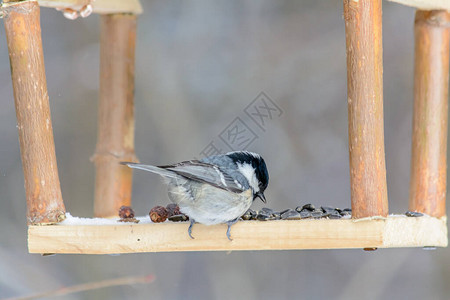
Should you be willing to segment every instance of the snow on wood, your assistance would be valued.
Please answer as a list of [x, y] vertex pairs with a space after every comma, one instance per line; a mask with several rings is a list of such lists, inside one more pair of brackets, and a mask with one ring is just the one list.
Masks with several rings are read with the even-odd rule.
[[[90, 218], [76, 217], [72, 216], [68, 211], [66, 214], [66, 218], [61, 222], [56, 225], [65, 225], [69, 226], [78, 225], [128, 225], [132, 222], [119, 222], [120, 218]], [[139, 221], [140, 224], [152, 223], [149, 217], [150, 216], [143, 216], [139, 217], [134, 218]]]

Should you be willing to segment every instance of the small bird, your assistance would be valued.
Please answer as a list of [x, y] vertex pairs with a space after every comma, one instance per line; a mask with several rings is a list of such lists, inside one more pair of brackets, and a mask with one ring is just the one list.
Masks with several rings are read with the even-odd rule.
[[164, 166], [157, 166], [128, 162], [120, 162], [130, 167], [155, 173], [161, 175], [168, 185], [168, 195], [171, 201], [178, 204], [181, 212], [189, 216], [190, 222], [188, 233], [192, 239], [192, 226], [196, 222], [208, 225], [226, 223], [228, 227], [226, 235], [230, 241], [230, 229], [249, 208], [255, 199], [259, 198], [266, 204], [264, 193], [268, 185], [269, 177], [264, 159], [258, 154], [246, 151], [235, 151], [224, 154], [207, 157], [200, 160], [192, 160]]

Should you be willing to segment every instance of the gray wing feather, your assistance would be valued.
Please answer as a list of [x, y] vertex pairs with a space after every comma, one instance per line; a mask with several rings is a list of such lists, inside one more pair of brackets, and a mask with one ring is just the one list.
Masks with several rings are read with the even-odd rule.
[[173, 165], [161, 166], [159, 167], [161, 168], [172, 171], [184, 177], [194, 180], [210, 184], [216, 187], [229, 191], [239, 193], [245, 190], [245, 188], [231, 177], [227, 172], [217, 166], [213, 164], [203, 162], [196, 160], [192, 160], [179, 163]]
[[121, 164], [126, 165], [131, 168], [147, 171], [158, 174], [162, 176], [177, 179], [179, 176], [175, 173], [165, 169], [160, 168], [155, 166], [143, 164], [128, 162], [121, 162]]
[[130, 167], [156, 173], [162, 176], [172, 178], [179, 178], [179, 176], [193, 180], [210, 184], [211, 185], [232, 192], [239, 193], [247, 189], [245, 188], [227, 173], [219, 169], [219, 167], [215, 165], [195, 160], [187, 161], [171, 165], [161, 166], [154, 166], [142, 164], [130, 163], [123, 163]]

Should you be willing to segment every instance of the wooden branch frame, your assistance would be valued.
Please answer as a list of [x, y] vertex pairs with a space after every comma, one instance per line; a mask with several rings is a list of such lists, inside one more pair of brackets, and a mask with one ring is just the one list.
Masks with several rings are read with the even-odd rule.
[[233, 240], [229, 241], [226, 237], [226, 225], [207, 226], [195, 223], [192, 234], [196, 239], [190, 239], [187, 233], [189, 222], [179, 223], [166, 222], [162, 223], [136, 224], [131, 223], [112, 225], [73, 225], [29, 226], [28, 233], [28, 245], [30, 253], [64, 253], [87, 254], [104, 254], [150, 252], [189, 251], [269, 250], [333, 249], [368, 248], [419, 247], [447, 247], [447, 233], [446, 218], [421, 217], [415, 218], [400, 216], [392, 216], [381, 219], [362, 219], [358, 220], [344, 219], [337, 220], [325, 219], [314, 220], [245, 221], [239, 222], [232, 227], [231, 234]]
[[[431, 213], [431, 217], [410, 218], [402, 216], [374, 217], [387, 216], [388, 212], [384, 150], [381, 15], [381, 0], [344, 0], [348, 73], [349, 141], [353, 219], [327, 220], [271, 221], [265, 222], [251, 221], [239, 222], [232, 227], [232, 242], [225, 237], [226, 225], [207, 226], [196, 224], [193, 231], [194, 240], [187, 235], [188, 223], [134, 224], [115, 223], [108, 225], [81, 224], [77, 225], [60, 224], [45, 226], [28, 225], [28, 245], [30, 253], [60, 253], [105, 254], [142, 252], [325, 249], [414, 247], [446, 247], [448, 243], [445, 210], [445, 154], [447, 114], [439, 115], [435, 110], [447, 110], [449, 49], [448, 12], [430, 13], [419, 12], [416, 19], [416, 92], [415, 125], [440, 132], [431, 139], [439, 141], [438, 145], [425, 141], [433, 149], [415, 152], [414, 147], [422, 141], [413, 141], [413, 162], [420, 163], [418, 152], [434, 152], [432, 166], [439, 165], [436, 186], [432, 198], [413, 195], [409, 204], [412, 209]], [[39, 17], [39, 7], [36, 1], [6, 1], [3, 8], [11, 67], [27, 196], [28, 224], [44, 224], [60, 222], [66, 216], [59, 185], [43, 59]], [[133, 84], [136, 14], [142, 12], [138, 0], [125, 1], [96, 0], [94, 4], [94, 12], [108, 14], [102, 17], [102, 71], [99, 128], [99, 141], [94, 158], [97, 166], [98, 177], [95, 215], [111, 217], [116, 214], [119, 206], [129, 204], [131, 200], [131, 170], [117, 165], [118, 160], [136, 160], [134, 152]], [[78, 9], [91, 2], [86, 0], [45, 0], [38, 3], [50, 7]], [[432, 119], [438, 115], [438, 124], [420, 123], [422, 117]], [[423, 191], [424, 187], [415, 176], [411, 183]], [[441, 13], [445, 16], [445, 26], [435, 24]], [[427, 110], [422, 108], [424, 104], [433, 106], [433, 113], [427, 116]], [[427, 81], [425, 77], [439, 73], [436, 80]], [[431, 171], [431, 167], [418, 165], [419, 170]], [[437, 59], [435, 51], [439, 49], [445, 53]], [[422, 90], [422, 83], [429, 84]], [[438, 91], [433, 97], [430, 91]], [[437, 4], [440, 0], [429, 1]], [[412, 2], [416, 0], [398, 0]]]
[[447, 168], [447, 143], [449, 72], [450, 30], [450, 12], [440, 11], [423, 11], [417, 10], [415, 20], [415, 65], [413, 131], [412, 146], [409, 210], [422, 212], [433, 216], [440, 217], [445, 215]]
[[94, 215], [98, 217], [113, 217], [118, 215], [119, 208], [123, 205], [131, 206], [132, 178], [132, 169], [119, 164], [122, 161], [137, 162], [134, 149], [134, 75], [136, 28], [136, 15], [130, 14], [101, 15], [100, 69], [100, 85], [98, 119], [98, 139], [95, 154], [92, 159], [96, 166], [96, 184], [94, 208]]
[[388, 216], [388, 204], [385, 161], [383, 111], [383, 74], [382, 51], [382, 13], [381, 0], [362, 0], [358, 1], [344, 0], [344, 11], [347, 57], [348, 119], [351, 193], [352, 215], [355, 219], [370, 216]]
[[65, 216], [65, 210], [60, 187], [56, 158], [46, 79], [41, 35], [40, 18], [40, 9], [36, 1], [4, 1], [7, 5], [3, 7], [5, 27], [11, 66], [11, 74], [14, 94], [22, 162], [24, 175], [27, 204], [27, 224], [60, 222]]

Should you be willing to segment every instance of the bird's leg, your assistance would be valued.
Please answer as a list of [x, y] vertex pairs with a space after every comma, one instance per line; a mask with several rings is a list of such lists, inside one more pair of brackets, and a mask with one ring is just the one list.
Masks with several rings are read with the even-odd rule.
[[239, 218], [237, 218], [233, 220], [227, 222], [228, 227], [227, 232], [226, 234], [228, 239], [231, 241], [232, 241], [231, 237], [230, 236], [230, 232], [231, 226], [237, 222]]
[[190, 225], [188, 229], [188, 233], [192, 240], [193, 239], [195, 238], [192, 236], [192, 228], [195, 222], [195, 220], [191, 218], [190, 221]]

